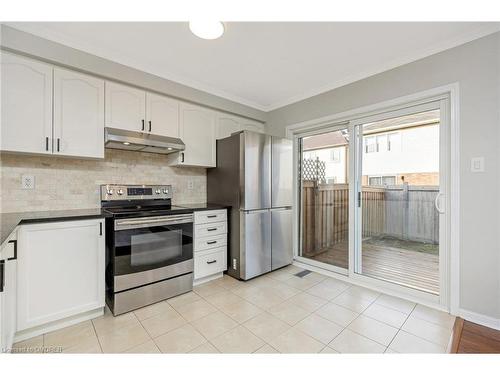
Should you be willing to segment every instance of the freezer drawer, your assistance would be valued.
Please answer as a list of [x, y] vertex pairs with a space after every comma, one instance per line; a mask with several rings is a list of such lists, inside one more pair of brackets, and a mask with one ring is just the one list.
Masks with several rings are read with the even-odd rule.
[[240, 278], [247, 280], [254, 277], [271, 271], [271, 214], [269, 210], [262, 210], [258, 211], [242, 211], [240, 214], [241, 229], [240, 238]]
[[279, 268], [292, 263], [293, 258], [292, 241], [292, 212], [291, 208], [271, 209], [272, 250], [272, 270]]
[[272, 190], [271, 199], [272, 207], [292, 206], [293, 180], [293, 163], [292, 142], [291, 140], [277, 137], [272, 137]]

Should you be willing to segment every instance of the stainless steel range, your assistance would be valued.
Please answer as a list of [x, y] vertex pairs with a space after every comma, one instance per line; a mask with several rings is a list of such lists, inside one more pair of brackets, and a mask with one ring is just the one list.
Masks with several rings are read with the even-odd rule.
[[106, 294], [107, 304], [115, 316], [186, 292], [193, 289], [193, 209], [171, 206], [172, 188], [168, 185], [101, 185], [101, 207], [110, 215], [106, 219]]

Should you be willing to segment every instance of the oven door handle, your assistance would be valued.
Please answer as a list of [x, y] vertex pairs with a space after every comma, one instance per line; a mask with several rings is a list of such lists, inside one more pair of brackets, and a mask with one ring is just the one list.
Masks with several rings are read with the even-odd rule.
[[140, 228], [151, 227], [165, 225], [171, 225], [187, 223], [193, 223], [193, 217], [192, 213], [187, 215], [176, 215], [169, 217], [159, 217], [139, 219], [123, 219], [115, 220], [115, 231], [131, 229]]

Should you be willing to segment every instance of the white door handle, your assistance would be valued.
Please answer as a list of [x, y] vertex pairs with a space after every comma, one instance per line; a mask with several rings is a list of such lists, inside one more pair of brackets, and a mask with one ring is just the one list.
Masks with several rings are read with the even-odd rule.
[[439, 205], [439, 203], [441, 196], [444, 196], [444, 194], [440, 192], [436, 195], [435, 202], [434, 200], [435, 207], [439, 214], [443, 214], [445, 213], [444, 209], [441, 209]]

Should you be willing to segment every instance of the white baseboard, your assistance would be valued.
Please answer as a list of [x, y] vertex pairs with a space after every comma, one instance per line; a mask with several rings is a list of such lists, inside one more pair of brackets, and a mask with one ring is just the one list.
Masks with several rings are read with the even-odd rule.
[[195, 286], [211, 281], [218, 279], [223, 277], [223, 272], [222, 272], [202, 278], [194, 280], [193, 285], [194, 286]]
[[500, 330], [500, 319], [495, 318], [465, 309], [459, 309], [459, 316], [465, 320], [481, 325], [498, 330]]
[[104, 315], [104, 308], [98, 308], [93, 310], [79, 314], [78, 315], [66, 318], [39, 326], [27, 329], [23, 331], [17, 332], [14, 338], [14, 343], [22, 341], [47, 333], [63, 328], [88, 320]]

